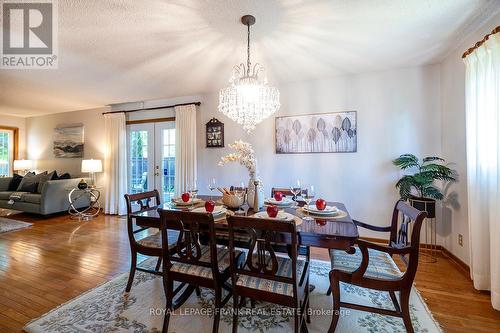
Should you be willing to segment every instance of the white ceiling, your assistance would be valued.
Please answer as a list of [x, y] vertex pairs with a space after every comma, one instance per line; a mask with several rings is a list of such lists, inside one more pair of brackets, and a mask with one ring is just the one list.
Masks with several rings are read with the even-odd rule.
[[59, 70], [0, 70], [0, 113], [27, 116], [91, 108], [113, 103], [190, 95], [216, 91], [226, 84], [232, 67], [245, 59], [246, 43], [246, 29], [239, 21], [243, 14], [255, 15], [258, 23], [253, 27], [252, 60], [266, 66], [271, 83], [281, 83], [336, 75], [366, 72], [438, 62], [471, 31], [500, 9], [499, 0], [225, 0], [109, 0], [103, 1], [68, 0], [59, 2]]

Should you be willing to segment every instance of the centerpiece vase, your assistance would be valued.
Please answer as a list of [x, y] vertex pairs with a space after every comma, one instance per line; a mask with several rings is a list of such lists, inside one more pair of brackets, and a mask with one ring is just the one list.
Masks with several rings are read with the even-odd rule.
[[[247, 202], [250, 208], [254, 209], [256, 211], [260, 210], [260, 208], [264, 206], [264, 190], [262, 184], [260, 180], [256, 178], [254, 174], [251, 174], [250, 177], [248, 186], [247, 197]], [[256, 192], [257, 194], [258, 207], [256, 209], [254, 206], [255, 198]]]

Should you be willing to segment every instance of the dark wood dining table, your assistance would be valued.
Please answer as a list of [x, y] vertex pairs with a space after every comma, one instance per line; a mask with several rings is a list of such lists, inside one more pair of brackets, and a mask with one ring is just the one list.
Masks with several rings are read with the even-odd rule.
[[[343, 203], [335, 202], [328, 202], [328, 205], [335, 206], [342, 211], [346, 213], [344, 217], [335, 218], [309, 215], [302, 210], [301, 207], [290, 207], [284, 208], [284, 211], [295, 216], [302, 223], [297, 223], [298, 243], [302, 246], [306, 246], [330, 249], [351, 250], [354, 243], [359, 237], [357, 228]], [[145, 211], [134, 213], [131, 216], [139, 227], [154, 227], [158, 228], [160, 224], [160, 217], [158, 212], [158, 208], [169, 210], [189, 210], [193, 207], [180, 207], [168, 202], [161, 205], [153, 207]], [[227, 223], [225, 219], [218, 219], [215, 221], [216, 231], [227, 232]], [[245, 215], [250, 216], [254, 214], [253, 210], [245, 206]], [[199, 196], [200, 199], [209, 200], [210, 196]], [[299, 206], [303, 204], [299, 202]]]

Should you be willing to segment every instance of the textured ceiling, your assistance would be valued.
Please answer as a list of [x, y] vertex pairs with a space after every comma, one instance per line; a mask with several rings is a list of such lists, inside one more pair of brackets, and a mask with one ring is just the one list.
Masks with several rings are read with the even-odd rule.
[[500, 8], [498, 0], [258, 0], [251, 1], [223, 0], [109, 0], [103, 1], [68, 0], [59, 2], [59, 70], [0, 70], [0, 113], [26, 116], [91, 108], [113, 103], [199, 94], [218, 90], [227, 83], [232, 66], [245, 60], [246, 42], [246, 28], [238, 22], [241, 16], [249, 13], [257, 17], [257, 24], [253, 27], [252, 60], [263, 64], [268, 70], [269, 80], [274, 84], [342, 74], [358, 73], [437, 62], [492, 13]]

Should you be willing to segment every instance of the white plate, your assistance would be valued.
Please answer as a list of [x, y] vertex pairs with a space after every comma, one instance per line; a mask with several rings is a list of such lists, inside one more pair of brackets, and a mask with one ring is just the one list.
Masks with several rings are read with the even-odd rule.
[[254, 214], [253, 217], [269, 219], [273, 219], [284, 220], [289, 221], [294, 220], [294, 216], [288, 213], [281, 211], [279, 211], [277, 216], [274, 218], [270, 217], [267, 213], [266, 211], [261, 211]]
[[188, 206], [196, 204], [201, 203], [203, 200], [199, 198], [196, 198], [187, 202], [185, 202], [180, 198], [173, 198], [172, 201], [175, 205], [180, 206]]
[[293, 200], [286, 197], [285, 197], [280, 201], [278, 201], [273, 198], [270, 198], [265, 201], [265, 202], [273, 205], [282, 206], [292, 205], [294, 202]]
[[[222, 206], [216, 206], [214, 209], [214, 211], [212, 213], [213, 216], [219, 216], [225, 214], [227, 211], [227, 209]], [[192, 210], [191, 211], [191, 212], [202, 213], [207, 213], [205, 207], [199, 207]]]
[[339, 211], [337, 207], [333, 206], [328, 206], [323, 210], [318, 210], [315, 205], [310, 205], [302, 207], [304, 210], [310, 213], [322, 215], [336, 215]]

